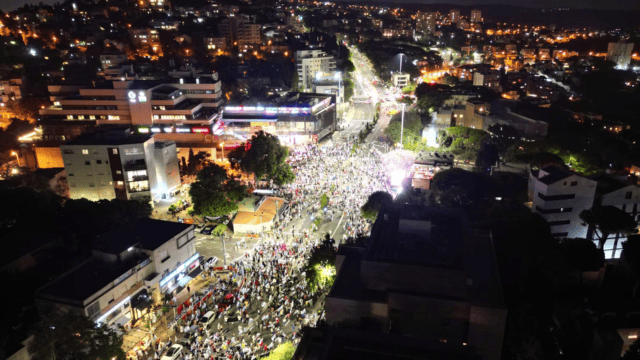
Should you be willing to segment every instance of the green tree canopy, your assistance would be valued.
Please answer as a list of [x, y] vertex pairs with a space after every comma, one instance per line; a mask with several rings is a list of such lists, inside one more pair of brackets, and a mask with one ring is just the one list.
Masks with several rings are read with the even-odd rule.
[[581, 220], [589, 226], [587, 237], [588, 240], [592, 240], [594, 234], [599, 244], [599, 249], [603, 249], [605, 243], [608, 237], [613, 234], [629, 234], [637, 232], [637, 224], [631, 214], [613, 206], [596, 206], [588, 210], [583, 210], [579, 216]]
[[254, 175], [256, 182], [263, 179], [272, 180], [280, 185], [293, 181], [292, 173], [289, 166], [285, 162], [288, 156], [288, 151], [287, 147], [281, 144], [278, 138], [274, 135], [260, 131], [252, 137], [250, 141], [245, 146], [241, 146], [231, 151], [228, 156], [233, 166]]
[[295, 352], [296, 348], [291, 342], [287, 342], [277, 346], [267, 357], [263, 358], [263, 360], [292, 360]]
[[122, 348], [123, 338], [117, 332], [106, 326], [100, 326], [86, 317], [73, 312], [61, 313], [53, 313], [42, 319], [34, 328], [34, 339], [29, 345], [30, 353], [34, 353], [34, 358], [38, 360], [50, 360], [70, 358], [82, 358], [94, 360], [103, 359], [112, 359], [125, 360], [125, 354]]
[[436, 173], [431, 182], [431, 187], [436, 203], [444, 207], [457, 208], [462, 208], [481, 205], [494, 196], [495, 189], [493, 179], [489, 176], [484, 174], [471, 172], [458, 168], [448, 169]]
[[375, 221], [377, 217], [379, 212], [383, 206], [391, 204], [393, 201], [392, 195], [386, 192], [382, 191], [378, 191], [373, 193], [368, 197], [367, 201], [361, 208], [361, 213], [363, 217], [372, 221]]
[[214, 163], [208, 163], [196, 176], [197, 181], [191, 185], [189, 193], [193, 201], [193, 213], [204, 216], [216, 216], [227, 215], [232, 212], [237, 211], [238, 207], [235, 203], [248, 196], [246, 187], [231, 177], [224, 168]]

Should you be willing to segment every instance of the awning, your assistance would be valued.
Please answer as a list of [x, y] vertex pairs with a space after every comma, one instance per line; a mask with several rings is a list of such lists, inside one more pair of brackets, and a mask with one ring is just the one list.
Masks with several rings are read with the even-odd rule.
[[187, 275], [179, 279], [178, 284], [178, 286], [183, 287], [185, 287], [187, 283], [189, 283], [192, 279], [193, 278]]
[[111, 325], [116, 327], [120, 326], [124, 326], [126, 324], [130, 322], [131, 318], [126, 315], [124, 315], [119, 318], [113, 323]]
[[193, 277], [191, 278], [196, 278], [203, 270], [201, 266], [197, 266], [194, 270], [189, 273], [188, 276]]
[[149, 299], [146, 298], [135, 305], [134, 304], [134, 308], [140, 311], [141, 311], [149, 307], [152, 303], [150, 299]]

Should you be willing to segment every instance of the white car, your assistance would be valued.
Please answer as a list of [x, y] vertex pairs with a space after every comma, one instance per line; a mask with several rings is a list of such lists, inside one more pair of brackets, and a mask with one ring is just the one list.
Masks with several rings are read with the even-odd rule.
[[208, 328], [215, 319], [215, 315], [214, 312], [210, 311], [206, 313], [200, 318], [200, 323], [204, 325], [205, 328]]
[[184, 354], [183, 350], [183, 346], [178, 344], [175, 344], [170, 347], [169, 348], [165, 354], [161, 357], [161, 360], [174, 360], [179, 358], [183, 356]]

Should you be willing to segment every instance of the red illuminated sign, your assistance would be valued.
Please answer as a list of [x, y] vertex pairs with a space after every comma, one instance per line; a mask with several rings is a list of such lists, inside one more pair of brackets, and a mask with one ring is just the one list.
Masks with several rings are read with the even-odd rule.
[[192, 129], [192, 133], [208, 134], [210, 133], [210, 129], [206, 127], [193, 127]]

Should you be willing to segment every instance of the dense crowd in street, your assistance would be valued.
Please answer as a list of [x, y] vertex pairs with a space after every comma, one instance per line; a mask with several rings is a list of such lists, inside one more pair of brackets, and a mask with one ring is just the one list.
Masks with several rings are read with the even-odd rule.
[[[297, 343], [300, 338], [299, 330], [303, 326], [317, 322], [320, 317], [317, 311], [320, 291], [311, 294], [306, 285], [304, 269], [312, 250], [322, 235], [313, 236], [314, 224], [311, 229], [294, 229], [293, 220], [322, 214], [323, 221], [332, 222], [338, 218], [337, 227], [342, 226], [344, 234], [341, 240], [368, 234], [370, 224], [360, 216], [360, 208], [374, 191], [391, 191], [385, 165], [377, 153], [364, 146], [356, 146], [350, 141], [323, 147], [312, 145], [292, 151], [289, 161], [296, 175], [295, 182], [278, 190], [278, 194], [289, 201], [289, 210], [268, 233], [262, 234], [262, 242], [253, 250], [231, 264], [231, 273], [223, 277], [207, 266], [203, 275], [213, 279], [212, 284], [196, 292], [192, 292], [188, 301], [178, 307], [178, 323], [172, 324], [177, 334], [168, 342], [155, 341], [154, 351], [147, 355], [159, 354], [173, 343], [183, 344], [183, 355], [178, 359], [254, 359], [268, 353], [280, 344], [287, 342]], [[201, 322], [202, 316], [210, 311], [215, 314], [215, 320], [209, 327]], [[327, 194], [329, 200], [325, 208], [320, 208], [322, 194]], [[131, 359], [141, 358], [132, 353]]]
[[[183, 345], [183, 355], [179, 359], [193, 360], [214, 359], [255, 359], [269, 352], [282, 343], [291, 342], [295, 345], [299, 342], [301, 327], [316, 323], [320, 317], [315, 309], [322, 291], [311, 293], [306, 286], [304, 269], [314, 244], [303, 245], [301, 240], [295, 240], [292, 245], [269, 240], [257, 245], [253, 253], [247, 253], [231, 265], [232, 271], [230, 275], [225, 277], [219, 275], [209, 267], [204, 274], [216, 280], [213, 284], [193, 294], [190, 299], [179, 307], [181, 321], [175, 325], [176, 334], [172, 342]], [[209, 327], [201, 322], [202, 316], [210, 311], [214, 313], [215, 319]], [[157, 354], [172, 344], [158, 342], [155, 349]], [[138, 357], [131, 354], [130, 358], [134, 359]]]
[[[331, 146], [320, 147], [313, 145], [291, 152], [289, 164], [293, 167], [296, 177], [296, 181], [282, 189], [281, 193], [289, 202], [291, 211], [283, 220], [274, 233], [283, 234], [290, 231], [294, 237], [301, 231], [305, 236], [309, 236], [309, 229], [297, 229], [293, 226], [287, 227], [291, 220], [308, 216], [313, 218], [319, 210], [322, 210], [323, 221], [333, 222], [334, 216], [341, 220], [337, 226], [343, 225], [344, 233], [342, 240], [368, 234], [370, 224], [360, 216], [360, 207], [366, 202], [369, 195], [376, 191], [382, 191], [391, 192], [390, 184], [386, 169], [377, 152], [370, 150], [367, 145], [355, 146], [353, 142], [349, 142], [335, 143]], [[328, 204], [324, 209], [320, 209], [322, 194], [327, 194], [329, 200]]]

